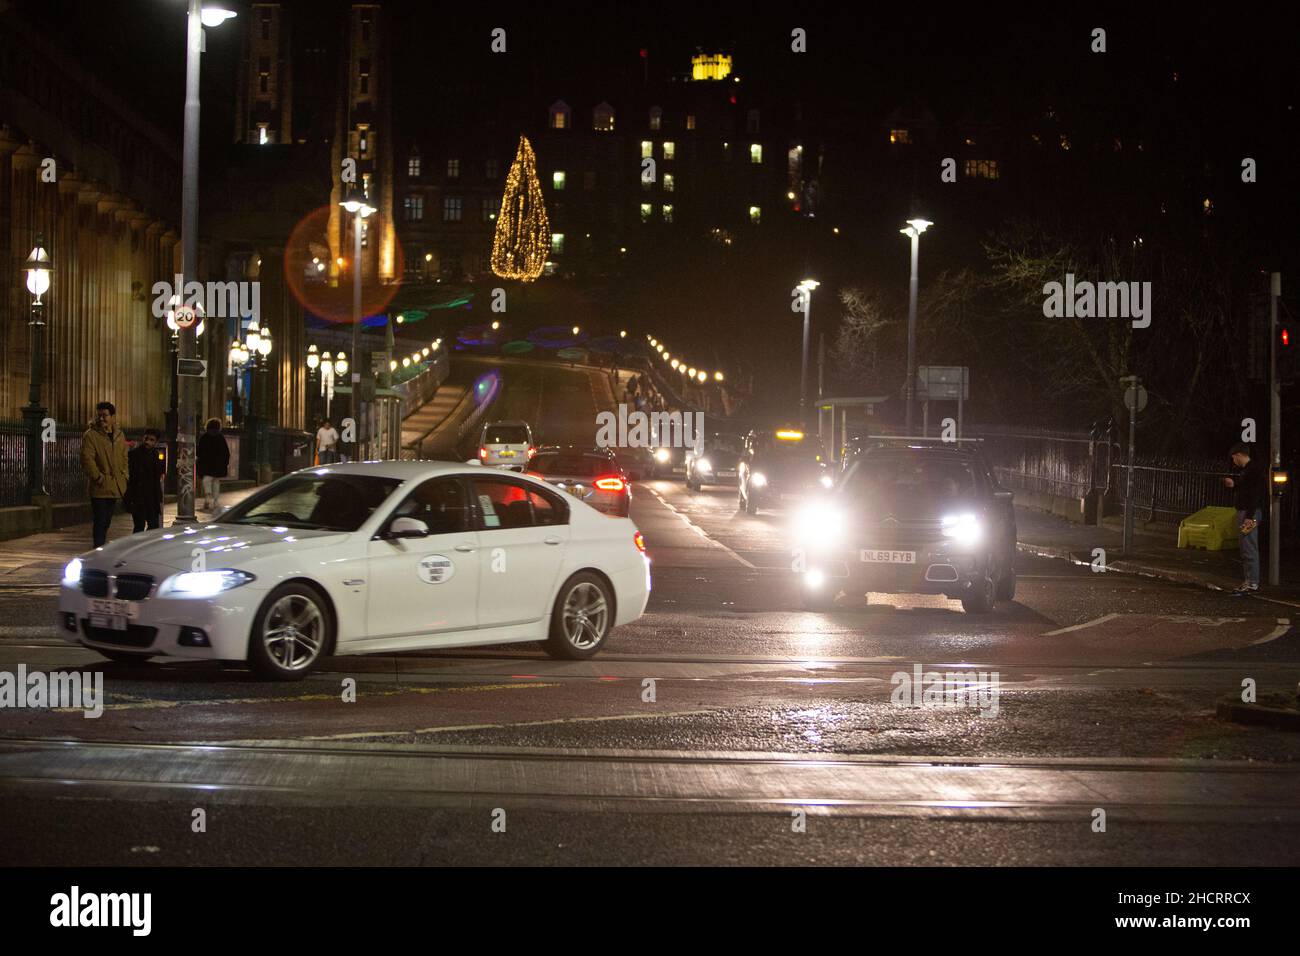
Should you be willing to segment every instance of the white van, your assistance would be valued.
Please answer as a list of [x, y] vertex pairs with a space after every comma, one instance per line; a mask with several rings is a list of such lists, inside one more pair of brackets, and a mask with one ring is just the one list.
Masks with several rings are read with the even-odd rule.
[[488, 423], [482, 428], [478, 452], [479, 461], [485, 465], [524, 471], [536, 450], [530, 426], [524, 421], [508, 420]]

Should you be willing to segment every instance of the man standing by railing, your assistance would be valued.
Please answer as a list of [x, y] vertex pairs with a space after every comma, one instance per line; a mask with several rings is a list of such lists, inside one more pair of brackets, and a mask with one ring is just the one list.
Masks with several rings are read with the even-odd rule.
[[87, 479], [92, 511], [92, 547], [104, 546], [113, 515], [126, 490], [128, 479], [128, 455], [125, 437], [117, 427], [115, 405], [105, 401], [96, 406], [96, 418], [82, 438], [81, 463]]
[[1236, 476], [1223, 479], [1225, 486], [1234, 489], [1234, 506], [1236, 510], [1236, 522], [1240, 535], [1240, 550], [1244, 574], [1243, 584], [1233, 593], [1238, 596], [1258, 592], [1260, 579], [1260, 566], [1258, 536], [1258, 528], [1267, 491], [1267, 477], [1263, 465], [1252, 459], [1249, 446], [1239, 442], [1231, 450], [1232, 464], [1241, 471]]

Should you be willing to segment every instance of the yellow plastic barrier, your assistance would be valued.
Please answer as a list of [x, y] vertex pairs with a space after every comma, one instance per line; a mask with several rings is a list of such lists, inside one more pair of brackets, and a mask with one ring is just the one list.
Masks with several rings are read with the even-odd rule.
[[1236, 510], [1226, 507], [1206, 507], [1180, 521], [1179, 526], [1177, 548], [1199, 548], [1207, 550], [1219, 550], [1238, 547], [1238, 531], [1235, 520]]

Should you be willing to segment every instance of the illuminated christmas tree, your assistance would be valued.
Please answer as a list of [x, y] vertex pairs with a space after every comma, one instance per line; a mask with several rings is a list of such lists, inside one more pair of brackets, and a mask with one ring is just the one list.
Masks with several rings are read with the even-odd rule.
[[492, 271], [499, 277], [531, 282], [541, 274], [550, 251], [550, 229], [542, 192], [537, 176], [535, 155], [527, 138], [521, 136], [517, 154], [508, 174], [496, 224], [491, 261]]

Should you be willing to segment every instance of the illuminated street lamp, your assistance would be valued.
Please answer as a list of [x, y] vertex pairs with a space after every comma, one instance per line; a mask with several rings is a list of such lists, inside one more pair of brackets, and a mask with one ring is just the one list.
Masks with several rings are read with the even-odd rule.
[[[353, 326], [352, 349], [354, 357], [359, 353], [359, 330], [361, 322], [362, 272], [362, 222], [378, 210], [366, 202], [366, 198], [351, 194], [340, 202], [340, 206], [353, 217], [354, 246], [353, 273]], [[351, 385], [349, 414], [355, 420], [359, 418], [360, 367], [352, 372], [350, 380]], [[354, 449], [353, 460], [359, 460], [358, 449]]]
[[306, 361], [308, 371], [307, 380], [307, 413], [309, 423], [315, 423], [317, 398], [319, 393], [318, 378], [321, 359], [316, 344], [310, 343], [307, 350]]
[[718, 371], [714, 373], [714, 377], [715, 381], [720, 382], [724, 381], [724, 376], [722, 371]]
[[810, 337], [811, 294], [821, 284], [815, 279], [805, 278], [797, 286], [801, 293], [800, 303], [803, 313], [802, 357], [800, 387], [800, 405], [801, 423], [807, 427], [807, 389]]
[[905, 384], [905, 426], [907, 434], [911, 434], [915, 393], [915, 362], [917, 314], [919, 245], [920, 237], [933, 222], [918, 217], [908, 220], [906, 228], [900, 229], [900, 233], [909, 237], [911, 241], [911, 268], [910, 272], [907, 353], [907, 362]]
[[33, 297], [30, 307], [29, 331], [30, 343], [29, 401], [22, 411], [27, 427], [26, 455], [28, 464], [28, 502], [32, 503], [33, 498], [45, 495], [43, 472], [45, 443], [41, 441], [42, 425], [48, 412], [42, 402], [44, 359], [44, 333], [45, 329], [43, 296], [51, 285], [52, 261], [44, 247], [42, 237], [38, 235], [34, 246], [23, 266], [26, 276], [26, 287]]

